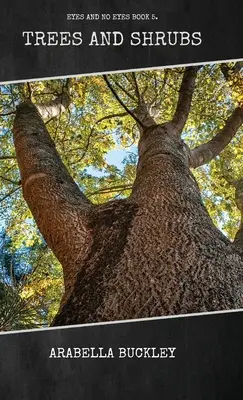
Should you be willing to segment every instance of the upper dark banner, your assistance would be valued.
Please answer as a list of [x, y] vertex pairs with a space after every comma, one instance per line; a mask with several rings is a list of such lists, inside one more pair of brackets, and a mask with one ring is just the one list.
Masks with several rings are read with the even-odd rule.
[[28, 79], [110, 71], [154, 67], [221, 60], [238, 59], [243, 57], [242, 45], [243, 41], [242, 20], [243, 3], [239, 0], [230, 1], [208, 0], [202, 2], [190, 0], [130, 1], [123, 2], [116, 0], [109, 1], [99, 0], [92, 0], [88, 2], [55, 0], [24, 1], [20, 6], [18, 1], [4, 1], [0, 17], [0, 35], [1, 57], [0, 82]]

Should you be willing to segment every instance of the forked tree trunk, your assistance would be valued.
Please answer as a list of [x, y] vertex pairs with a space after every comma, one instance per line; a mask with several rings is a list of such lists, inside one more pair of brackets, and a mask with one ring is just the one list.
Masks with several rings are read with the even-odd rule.
[[202, 202], [198, 186], [189, 168], [190, 152], [178, 135], [176, 120], [158, 126], [142, 107], [137, 110], [137, 115], [144, 124], [140, 126], [139, 159], [136, 177], [130, 198], [123, 200], [115, 200], [102, 205], [95, 206], [90, 203], [79, 190], [62, 163], [53, 143], [37, 110], [33, 105], [25, 104], [18, 107], [14, 128], [15, 148], [20, 169], [24, 196], [45, 239], [63, 266], [66, 291], [58, 314], [53, 321], [53, 325], [73, 324], [159, 316], [166, 315], [222, 310], [243, 307], [243, 262], [240, 254], [228, 239], [216, 228]]

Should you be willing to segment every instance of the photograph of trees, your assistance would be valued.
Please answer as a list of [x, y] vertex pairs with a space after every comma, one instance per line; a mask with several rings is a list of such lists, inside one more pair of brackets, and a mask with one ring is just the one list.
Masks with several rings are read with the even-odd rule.
[[243, 62], [234, 62], [77, 77], [0, 85], [0, 331], [112, 321], [236, 309], [243, 307]]

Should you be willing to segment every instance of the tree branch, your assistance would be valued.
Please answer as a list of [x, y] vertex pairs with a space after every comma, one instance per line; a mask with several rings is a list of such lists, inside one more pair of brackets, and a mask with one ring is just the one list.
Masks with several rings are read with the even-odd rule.
[[27, 82], [28, 92], [28, 98], [31, 102], [32, 100], [32, 90], [30, 82]]
[[18, 190], [20, 189], [20, 186], [19, 186], [15, 188], [8, 193], [3, 197], [0, 199], [0, 203], [7, 199], [9, 197], [13, 194]]
[[123, 113], [110, 114], [103, 117], [96, 121], [95, 124], [96, 125], [107, 119], [110, 119], [118, 117], [123, 117], [127, 115], [127, 112], [123, 112]]
[[99, 194], [107, 194], [119, 191], [122, 192], [127, 190], [131, 190], [132, 188], [132, 184], [120, 184], [122, 185], [109, 186], [101, 188], [98, 190], [93, 192], [87, 193], [88, 198], [89, 197]]
[[53, 119], [53, 118], [58, 116], [62, 113], [65, 112], [71, 103], [71, 100], [67, 90], [55, 98], [54, 100], [44, 104], [36, 104], [36, 108], [37, 108], [40, 114], [43, 119]]
[[197, 72], [199, 68], [198, 66], [193, 66], [191, 67], [187, 67], [185, 70], [179, 92], [179, 98], [177, 104], [176, 110], [173, 117], [171, 122], [173, 123], [175, 130], [177, 135], [180, 135], [184, 127], [188, 117], [190, 111], [192, 98], [195, 86], [196, 76], [197, 76]]
[[[87, 142], [84, 149], [82, 149], [83, 151], [83, 153], [81, 157], [75, 162], [71, 164], [74, 165], [75, 165], [83, 160], [89, 148], [91, 141], [91, 139], [95, 131], [96, 125], [107, 119], [109, 119], [117, 117], [123, 117], [127, 115], [127, 112], [122, 112], [124, 113], [110, 114], [108, 115], [103, 117], [96, 121], [94, 125], [91, 129]], [[80, 147], [73, 150], [75, 150], [75, 151], [80, 149]]]
[[0, 160], [17, 159], [15, 158], [17, 157], [9, 155], [3, 156], [5, 155], [1, 156], [0, 155]]
[[223, 129], [222, 129], [208, 142], [194, 148], [191, 152], [190, 165], [192, 168], [196, 168], [204, 164], [208, 163], [218, 155], [219, 155], [224, 148], [228, 145], [239, 129], [243, 122], [243, 110], [241, 107], [237, 107], [232, 114], [228, 119]]
[[138, 101], [139, 102], [140, 102], [141, 96], [140, 97], [140, 92], [139, 90], [137, 81], [136, 76], [134, 72], [132, 72], [132, 75], [135, 87], [135, 91]]
[[138, 100], [129, 92], [121, 85], [115, 80], [114, 81], [115, 85], [121, 89], [129, 98], [135, 102]]
[[226, 63], [222, 63], [220, 66], [221, 71], [224, 76], [224, 77], [227, 82], [231, 77], [231, 75], [240, 71], [243, 66], [243, 61], [239, 61], [238, 63], [237, 61], [233, 67], [228, 67], [230, 66]]
[[2, 113], [1, 112], [0, 117], [2, 117], [15, 114], [17, 112], [15, 111], [11, 111], [6, 113]]
[[130, 110], [128, 108], [123, 102], [118, 95], [110, 83], [106, 75], [103, 75], [103, 77], [107, 85], [113, 94], [114, 96], [120, 104], [126, 111], [142, 128], [146, 128], [146, 126], [141, 122], [139, 118], [137, 118], [135, 114]]
[[1, 181], [2, 180], [18, 186], [21, 184], [20, 181], [14, 181], [1, 175], [0, 176]]
[[77, 261], [84, 255], [87, 250], [88, 231], [87, 224], [88, 216], [92, 205], [88, 199], [83, 194], [68, 172], [59, 155], [43, 121], [37, 109], [31, 102], [20, 104], [17, 109], [13, 130], [14, 134], [14, 141], [17, 159], [20, 171], [23, 194], [38, 226], [48, 245], [53, 251], [61, 263], [64, 269], [64, 278], [66, 290], [70, 285], [70, 281], [77, 267]]
[[236, 234], [233, 244], [243, 255], [243, 179], [241, 179], [236, 183], [235, 184], [235, 200], [237, 207], [241, 213], [241, 220], [239, 229]]

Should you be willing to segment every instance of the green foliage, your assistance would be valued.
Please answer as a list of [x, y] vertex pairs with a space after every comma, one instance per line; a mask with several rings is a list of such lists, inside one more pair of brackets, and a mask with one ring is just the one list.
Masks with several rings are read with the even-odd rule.
[[42, 319], [40, 314], [39, 316], [40, 309], [39, 304], [37, 304], [31, 296], [28, 300], [21, 298], [21, 291], [17, 288], [6, 284], [0, 283], [0, 331], [4, 331], [25, 329], [36, 328], [42, 326]]
[[51, 252], [40, 237], [38, 241], [31, 243], [27, 240], [21, 246], [12, 241], [4, 232], [1, 237], [0, 258], [0, 330], [11, 330], [33, 328], [49, 325], [57, 311], [59, 306], [60, 298], [63, 293], [63, 277], [61, 267]]

